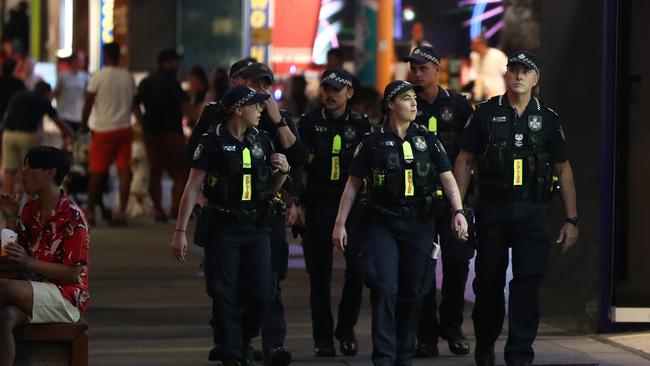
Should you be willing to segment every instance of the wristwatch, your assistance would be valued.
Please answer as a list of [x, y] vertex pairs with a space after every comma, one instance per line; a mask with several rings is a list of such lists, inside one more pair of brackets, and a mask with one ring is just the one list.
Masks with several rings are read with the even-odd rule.
[[286, 121], [284, 117], [283, 116], [279, 122], [275, 124], [277, 130], [277, 128], [288, 126], [287, 125]]
[[467, 219], [467, 216], [465, 212], [465, 210], [466, 209], [463, 208], [455, 210], [454, 216], [460, 214], [466, 217]]
[[569, 223], [575, 226], [578, 226], [579, 224], [578, 216], [574, 216], [576, 217], [568, 218], [567, 218], [565, 222], [568, 223]]

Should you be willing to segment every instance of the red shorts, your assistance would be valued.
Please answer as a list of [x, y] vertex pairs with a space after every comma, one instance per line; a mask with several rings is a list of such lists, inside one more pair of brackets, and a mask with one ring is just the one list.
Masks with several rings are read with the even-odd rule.
[[130, 170], [132, 135], [132, 130], [130, 126], [126, 128], [104, 132], [92, 132], [91, 135], [89, 150], [89, 170], [93, 173], [106, 173], [109, 169], [110, 165], [115, 161], [118, 171]]

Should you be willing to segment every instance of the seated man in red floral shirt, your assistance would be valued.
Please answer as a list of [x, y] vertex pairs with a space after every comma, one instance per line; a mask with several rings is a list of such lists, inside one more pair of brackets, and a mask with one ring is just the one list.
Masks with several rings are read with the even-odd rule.
[[22, 178], [25, 192], [35, 198], [26, 203], [17, 221], [18, 206], [9, 195], [0, 195], [0, 209], [4, 214], [9, 228], [17, 232], [17, 243], [6, 244], [0, 266], [12, 266], [26, 273], [28, 280], [0, 279], [0, 366], [12, 365], [15, 355], [14, 328], [25, 323], [77, 322], [88, 304], [88, 257], [89, 241], [88, 224], [83, 211], [59, 188], [70, 167], [70, 158], [66, 152], [52, 147], [39, 146], [31, 149], [25, 157]]

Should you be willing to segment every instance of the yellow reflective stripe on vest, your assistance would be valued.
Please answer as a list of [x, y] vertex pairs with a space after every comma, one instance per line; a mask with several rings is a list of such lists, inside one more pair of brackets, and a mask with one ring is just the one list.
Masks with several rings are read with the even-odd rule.
[[338, 134], [334, 136], [332, 146], [332, 154], [339, 154], [341, 149], [341, 138]]
[[402, 145], [404, 158], [405, 161], [411, 161], [414, 159], [411, 145], [409, 141], [404, 141]]
[[[242, 201], [250, 201], [252, 198], [252, 174], [243, 174], [242, 179]], [[245, 169], [251, 169], [252, 166], [250, 150], [247, 148], [242, 149], [242, 167]]]
[[244, 169], [249, 169], [252, 167], [251, 162], [251, 156], [250, 151], [248, 148], [244, 148], [242, 151], [242, 165]]
[[437, 119], [435, 116], [431, 116], [429, 119], [428, 124], [428, 131], [432, 133], [437, 134]]
[[413, 170], [411, 169], [407, 169], [404, 171], [405, 177], [405, 190], [404, 195], [407, 196], [414, 196], [414, 191], [415, 191], [414, 187], [413, 178]]
[[242, 197], [242, 201], [250, 201], [252, 198], [252, 184], [251, 182], [252, 178], [251, 174], [244, 174], [243, 176]]
[[[332, 156], [331, 161], [331, 167], [330, 180], [340, 180], [340, 160], [338, 156]], [[339, 155], [341, 148], [341, 138], [338, 134], [334, 136], [332, 144], [332, 155]]]
[[515, 159], [513, 165], [513, 185], [515, 186], [519, 186], [523, 185], [523, 160], [521, 159]]
[[330, 180], [339, 180], [340, 178], [340, 160], [338, 156], [334, 156], [332, 157], [331, 166], [331, 171]]

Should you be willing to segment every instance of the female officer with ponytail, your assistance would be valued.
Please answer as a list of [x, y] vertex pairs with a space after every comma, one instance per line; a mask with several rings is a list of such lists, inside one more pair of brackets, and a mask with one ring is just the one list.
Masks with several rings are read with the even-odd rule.
[[417, 112], [416, 92], [421, 88], [400, 79], [389, 84], [384, 92], [385, 121], [364, 139], [357, 149], [349, 171], [349, 177], [342, 196], [332, 238], [333, 243], [339, 250], [345, 250], [347, 239], [345, 223], [353, 203], [364, 179], [367, 183], [368, 198], [366, 223], [361, 233], [362, 251], [360, 258], [360, 266], [371, 292], [372, 310], [372, 340], [373, 344], [372, 361], [375, 366], [411, 366], [414, 352], [418, 315], [416, 310], [422, 294], [429, 289], [434, 230], [435, 200], [434, 196], [436, 183], [441, 183], [452, 207], [452, 221], [453, 231], [460, 240], [467, 240], [467, 226], [457, 185], [451, 171], [451, 165], [442, 146], [436, 137], [414, 123]]
[[[222, 96], [221, 107], [225, 116], [225, 121], [203, 135], [194, 153], [191, 171], [182, 197], [177, 224], [171, 244], [173, 254], [180, 262], [185, 260], [187, 245], [185, 231], [196, 198], [202, 187], [208, 202], [202, 211], [201, 220], [209, 220], [205, 243], [205, 274], [208, 293], [213, 301], [213, 317], [216, 324], [214, 338], [219, 341], [220, 356], [225, 366], [244, 365], [256, 365], [249, 351], [248, 342], [259, 333], [260, 325], [271, 293], [271, 261], [267, 217], [273, 195], [285, 181], [289, 166], [285, 156], [274, 152], [273, 144], [267, 134], [257, 130], [263, 103], [270, 96], [243, 86], [234, 86]], [[247, 315], [242, 319], [243, 310]]]

